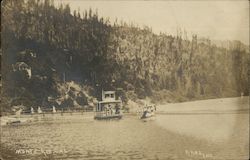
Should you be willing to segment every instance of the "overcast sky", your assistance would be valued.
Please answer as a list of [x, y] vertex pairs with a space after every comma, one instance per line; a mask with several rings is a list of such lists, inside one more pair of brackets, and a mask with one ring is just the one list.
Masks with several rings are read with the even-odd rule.
[[249, 3], [247, 0], [233, 1], [234, 0], [228, 1], [223, 0], [203, 1], [194, 0], [184, 1], [179, 0], [177, 1], [172, 0], [152, 1], [115, 1], [113, 0], [105, 1], [65, 0], [54, 0], [56, 5], [69, 3], [72, 10], [80, 10], [81, 14], [86, 9], [92, 8], [94, 10], [98, 9], [99, 16], [109, 17], [112, 23], [117, 17], [118, 21], [122, 20], [129, 23], [132, 22], [141, 26], [150, 26], [155, 33], [164, 32], [168, 34], [176, 35], [177, 28], [185, 29], [190, 37], [194, 33], [201, 37], [209, 38], [215, 40], [239, 40], [249, 45]]

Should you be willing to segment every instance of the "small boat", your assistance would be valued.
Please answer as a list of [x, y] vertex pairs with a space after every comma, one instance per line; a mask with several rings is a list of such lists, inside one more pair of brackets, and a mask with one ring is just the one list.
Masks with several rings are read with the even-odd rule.
[[7, 124], [6, 122], [7, 125], [20, 124], [22, 122], [18, 119], [11, 119], [13, 120], [8, 120]]
[[144, 119], [149, 118], [155, 116], [156, 106], [148, 105], [144, 107], [143, 110], [142, 114], [140, 118], [140, 119]]
[[95, 114], [94, 119], [99, 120], [117, 119], [121, 119], [122, 117], [121, 106], [122, 108], [122, 103], [121, 99], [116, 99], [115, 92], [116, 91], [102, 91], [102, 100], [98, 102], [96, 107], [95, 110]]
[[33, 120], [33, 118], [28, 117], [24, 117], [20, 116], [23, 114], [23, 109], [21, 108], [15, 112], [15, 115], [6, 116], [2, 117], [0, 117], [0, 122], [1, 122], [0, 124], [1, 126], [6, 125], [17, 125], [22, 124], [28, 122], [32, 122]]
[[28, 123], [33, 121], [33, 118], [29, 118], [19, 117], [7, 117], [5, 121], [5, 124], [8, 125], [23, 124]]
[[7, 120], [6, 124], [8, 125], [17, 124], [21, 123], [20, 117], [23, 110], [21, 107], [19, 110], [15, 112], [15, 117], [11, 117], [7, 118]]
[[9, 117], [5, 116], [3, 118], [2, 116], [0, 121], [1, 123], [0, 122], [1, 126], [7, 125], [18, 124], [22, 122], [17, 118], [13, 117]]

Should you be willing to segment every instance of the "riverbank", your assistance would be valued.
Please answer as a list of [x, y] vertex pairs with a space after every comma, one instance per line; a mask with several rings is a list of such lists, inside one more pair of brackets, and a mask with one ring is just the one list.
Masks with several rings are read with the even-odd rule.
[[194, 113], [199, 113], [205, 112], [210, 113], [208, 112], [214, 113], [219, 112], [240, 111], [244, 111], [248, 112], [249, 110], [249, 97], [236, 97], [232, 98], [226, 98], [214, 99], [202, 100], [187, 102], [177, 103], [173, 103], [161, 104], [157, 106], [157, 111], [159, 112], [166, 113], [170, 113], [170, 112], [174, 113], [178, 112], [181, 113], [185, 112]]
[[[249, 112], [249, 98], [250, 97], [246, 96], [245, 97], [241, 97], [223, 98], [214, 99], [200, 100], [186, 102], [176, 103], [163, 103], [157, 104], [156, 102], [157, 109], [157, 113], [167, 114], [177, 114], [188, 113], [192, 114], [197, 113], [218, 113], [245, 112]], [[145, 99], [141, 100], [133, 101], [128, 101], [128, 105], [130, 109], [129, 111], [132, 113], [135, 113], [147, 104], [151, 104], [151, 100], [149, 99]]]

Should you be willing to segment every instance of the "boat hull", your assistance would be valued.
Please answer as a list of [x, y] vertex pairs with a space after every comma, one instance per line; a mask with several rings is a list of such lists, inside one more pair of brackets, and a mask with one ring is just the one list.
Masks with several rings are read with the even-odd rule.
[[9, 125], [20, 124], [22, 122], [19, 120], [12, 120], [14, 121], [9, 121], [5, 124]]
[[97, 120], [102, 120], [115, 119], [121, 119], [122, 117], [122, 115], [97, 115], [93, 118]]
[[147, 119], [153, 117], [155, 115], [154, 112], [148, 113], [149, 112], [145, 113], [145, 111], [141, 117], [141, 119]]

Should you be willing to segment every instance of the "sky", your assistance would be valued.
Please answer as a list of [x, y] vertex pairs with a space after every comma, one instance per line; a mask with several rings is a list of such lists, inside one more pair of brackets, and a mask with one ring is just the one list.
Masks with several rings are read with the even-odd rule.
[[72, 12], [75, 10], [79, 10], [81, 14], [85, 10], [91, 8], [98, 11], [99, 16], [108, 17], [112, 23], [117, 19], [130, 23], [132, 22], [142, 27], [145, 26], [151, 27], [154, 33], [158, 33], [162, 32], [167, 34], [176, 35], [177, 29], [186, 30], [188, 38], [193, 34], [197, 34], [200, 37], [209, 38], [213, 40], [239, 40], [246, 44], [249, 44], [249, 2], [246, 0], [210, 0], [212, 1], [205, 0], [201, 1], [195, 0], [190, 0], [186, 1], [182, 0], [162, 0], [158, 1], [146, 0], [148, 1], [116, 0], [94, 0], [90, 1], [84, 0], [54, 0], [56, 5], [62, 4], [69, 4]]

